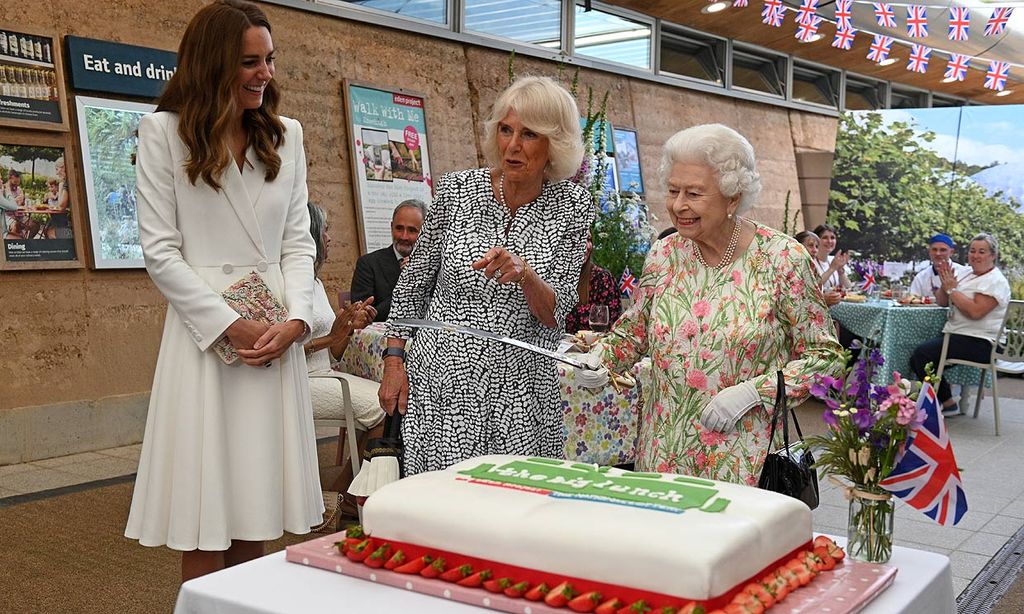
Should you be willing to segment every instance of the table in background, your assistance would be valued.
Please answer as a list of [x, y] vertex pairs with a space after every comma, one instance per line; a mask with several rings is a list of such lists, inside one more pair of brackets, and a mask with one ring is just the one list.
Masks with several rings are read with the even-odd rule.
[[[175, 614], [304, 614], [321, 611], [360, 612], [411, 612], [431, 614], [481, 614], [494, 611], [373, 583], [368, 581], [286, 561], [284, 550], [276, 553], [187, 582], [180, 588]], [[955, 607], [949, 557], [934, 553], [895, 546], [890, 564], [899, 569], [893, 584], [861, 610], [862, 614], [953, 614]], [[842, 545], [846, 540], [835, 538]]]
[[[610, 385], [597, 390], [576, 387], [571, 368], [558, 364], [561, 403], [566, 431], [565, 451], [568, 459], [582, 462], [610, 465], [632, 462], [634, 458], [638, 419], [641, 402], [640, 386], [618, 390]], [[355, 332], [337, 368], [345, 372], [379, 382], [384, 374], [381, 353], [384, 348], [383, 327], [377, 323], [360, 331]], [[637, 366], [637, 372], [643, 367]]]
[[[943, 327], [947, 321], [948, 309], [937, 305], [919, 306], [904, 306], [889, 300], [870, 300], [861, 304], [844, 301], [830, 308], [831, 315], [847, 329], [859, 337], [875, 342], [885, 361], [882, 372], [876, 379], [876, 383], [890, 383], [892, 371], [897, 371], [906, 377], [913, 377], [909, 362], [914, 349], [921, 343], [941, 335]], [[944, 376], [950, 383], [976, 386], [980, 375], [977, 369], [961, 366], [946, 369]]]

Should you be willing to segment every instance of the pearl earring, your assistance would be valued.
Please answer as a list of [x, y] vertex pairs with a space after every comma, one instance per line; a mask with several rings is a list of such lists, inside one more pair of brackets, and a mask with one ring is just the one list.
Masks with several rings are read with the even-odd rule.
[[732, 213], [728, 213], [730, 214], [727, 214], [727, 218], [731, 220], [733, 218], [733, 214]]

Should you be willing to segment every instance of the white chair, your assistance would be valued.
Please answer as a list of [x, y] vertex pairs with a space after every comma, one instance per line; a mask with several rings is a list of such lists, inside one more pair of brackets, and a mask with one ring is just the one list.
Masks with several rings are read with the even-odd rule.
[[[346, 451], [352, 466], [353, 476], [358, 475], [360, 464], [357, 442], [357, 431], [358, 425], [355, 419], [355, 413], [347, 374], [335, 371], [317, 371], [309, 373], [310, 379], [327, 378], [337, 380], [341, 386], [342, 396], [342, 411], [343, 415], [342, 419], [325, 417], [321, 407], [314, 401], [314, 428], [339, 428], [337, 465], [342, 466], [346, 461]], [[343, 436], [341, 428], [346, 432]]]
[[939, 362], [936, 375], [940, 380], [946, 365], [964, 365], [981, 369], [977, 395], [973, 415], [974, 419], [978, 417], [986, 376], [991, 374], [995, 427], [995, 435], [999, 435], [999, 425], [1000, 419], [997, 380], [999, 371], [1006, 370], [997, 361], [1008, 363], [1024, 363], [1024, 301], [1012, 300], [1009, 304], [1000, 330], [999, 339], [1004, 341], [1003, 346], [994, 343], [988, 362], [976, 362], [963, 359], [947, 358], [947, 352], [950, 333], [945, 333]]

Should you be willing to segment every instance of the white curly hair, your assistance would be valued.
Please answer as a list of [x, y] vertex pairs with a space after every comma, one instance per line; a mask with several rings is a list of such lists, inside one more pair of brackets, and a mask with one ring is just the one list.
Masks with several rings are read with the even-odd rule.
[[721, 124], [705, 124], [684, 129], [675, 133], [664, 145], [660, 169], [663, 184], [666, 185], [673, 165], [679, 162], [685, 162], [705, 164], [713, 169], [717, 177], [720, 191], [726, 198], [740, 197], [736, 213], [747, 212], [756, 200], [761, 190], [760, 176], [756, 169], [756, 160], [753, 149], [748, 140], [736, 131]]

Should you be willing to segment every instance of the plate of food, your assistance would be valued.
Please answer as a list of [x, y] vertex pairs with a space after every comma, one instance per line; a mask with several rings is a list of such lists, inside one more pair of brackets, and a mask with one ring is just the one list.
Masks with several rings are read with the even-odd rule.
[[845, 294], [842, 298], [842, 301], [854, 303], [861, 303], [866, 302], [867, 298], [864, 294], [850, 292]]
[[902, 306], [919, 307], [937, 307], [934, 297], [928, 296], [929, 297], [924, 297], [914, 294], [906, 294], [898, 300], [898, 304]]

